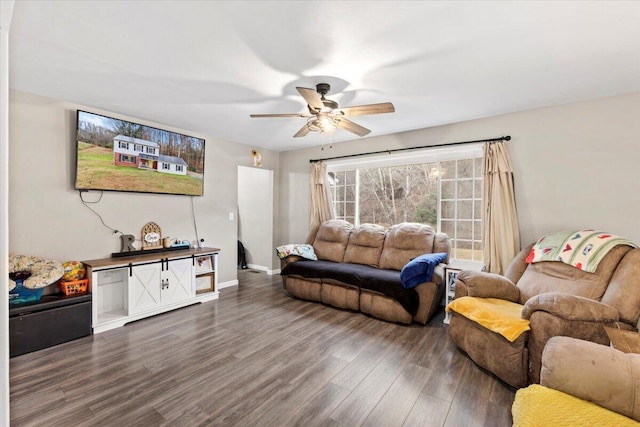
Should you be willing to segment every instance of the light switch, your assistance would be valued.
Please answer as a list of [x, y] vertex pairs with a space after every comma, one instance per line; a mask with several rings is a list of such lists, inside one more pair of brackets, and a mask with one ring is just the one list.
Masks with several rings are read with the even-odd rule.
[[234, 219], [234, 214], [235, 213], [231, 212], [229, 214], [229, 221], [233, 221]]

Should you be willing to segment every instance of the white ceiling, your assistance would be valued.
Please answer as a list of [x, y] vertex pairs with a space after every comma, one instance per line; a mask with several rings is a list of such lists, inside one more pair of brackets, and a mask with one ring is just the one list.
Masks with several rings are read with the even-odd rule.
[[640, 91], [640, 1], [499, 2], [339, 1], [226, 2], [216, 1], [16, 1], [15, 5], [10, 32], [10, 87], [245, 144], [281, 151], [359, 138], [341, 129], [329, 136], [313, 133], [304, 138], [291, 137], [305, 123], [303, 118], [250, 119], [249, 113], [304, 113], [306, 105], [294, 88], [328, 81], [333, 87], [328, 97], [345, 106], [393, 101], [396, 113], [357, 117], [352, 120], [372, 130], [370, 137], [534, 108]]

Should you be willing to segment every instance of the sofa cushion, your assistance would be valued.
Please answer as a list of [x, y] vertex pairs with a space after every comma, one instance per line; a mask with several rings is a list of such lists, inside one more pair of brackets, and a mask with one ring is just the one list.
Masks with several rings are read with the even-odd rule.
[[392, 226], [387, 232], [383, 248], [380, 258], [379, 267], [383, 269], [401, 270], [412, 259], [420, 255], [427, 253], [433, 253], [435, 233], [433, 229], [427, 225], [415, 223], [402, 223]]
[[313, 245], [316, 255], [319, 260], [324, 260], [342, 263], [351, 232], [354, 226], [346, 221], [333, 219], [323, 222], [318, 229]]
[[282, 271], [280, 275], [294, 275], [306, 278], [314, 278], [331, 279], [336, 281], [381, 293], [397, 300], [407, 312], [414, 316], [417, 311], [419, 303], [417, 292], [413, 289], [405, 289], [400, 283], [400, 272], [393, 270], [384, 270], [360, 264], [346, 263], [339, 263], [328, 261], [310, 261], [304, 260], [288, 264]]
[[385, 238], [385, 229], [383, 226], [374, 224], [361, 224], [352, 231], [349, 240], [345, 253], [344, 262], [369, 265], [377, 268], [382, 250]]

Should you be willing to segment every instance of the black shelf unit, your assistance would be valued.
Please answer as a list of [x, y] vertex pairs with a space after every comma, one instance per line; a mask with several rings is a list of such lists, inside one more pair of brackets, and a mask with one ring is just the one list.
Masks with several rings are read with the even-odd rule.
[[10, 356], [12, 357], [46, 348], [92, 334], [91, 321], [92, 317], [91, 294], [66, 296], [62, 294], [43, 295], [39, 301], [9, 307], [9, 328]]

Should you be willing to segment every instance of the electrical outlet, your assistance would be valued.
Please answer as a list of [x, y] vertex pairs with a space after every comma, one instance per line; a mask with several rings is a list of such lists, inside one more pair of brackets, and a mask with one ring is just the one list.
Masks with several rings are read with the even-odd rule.
[[229, 214], [229, 221], [233, 221], [234, 219], [234, 214], [235, 213], [231, 212]]

